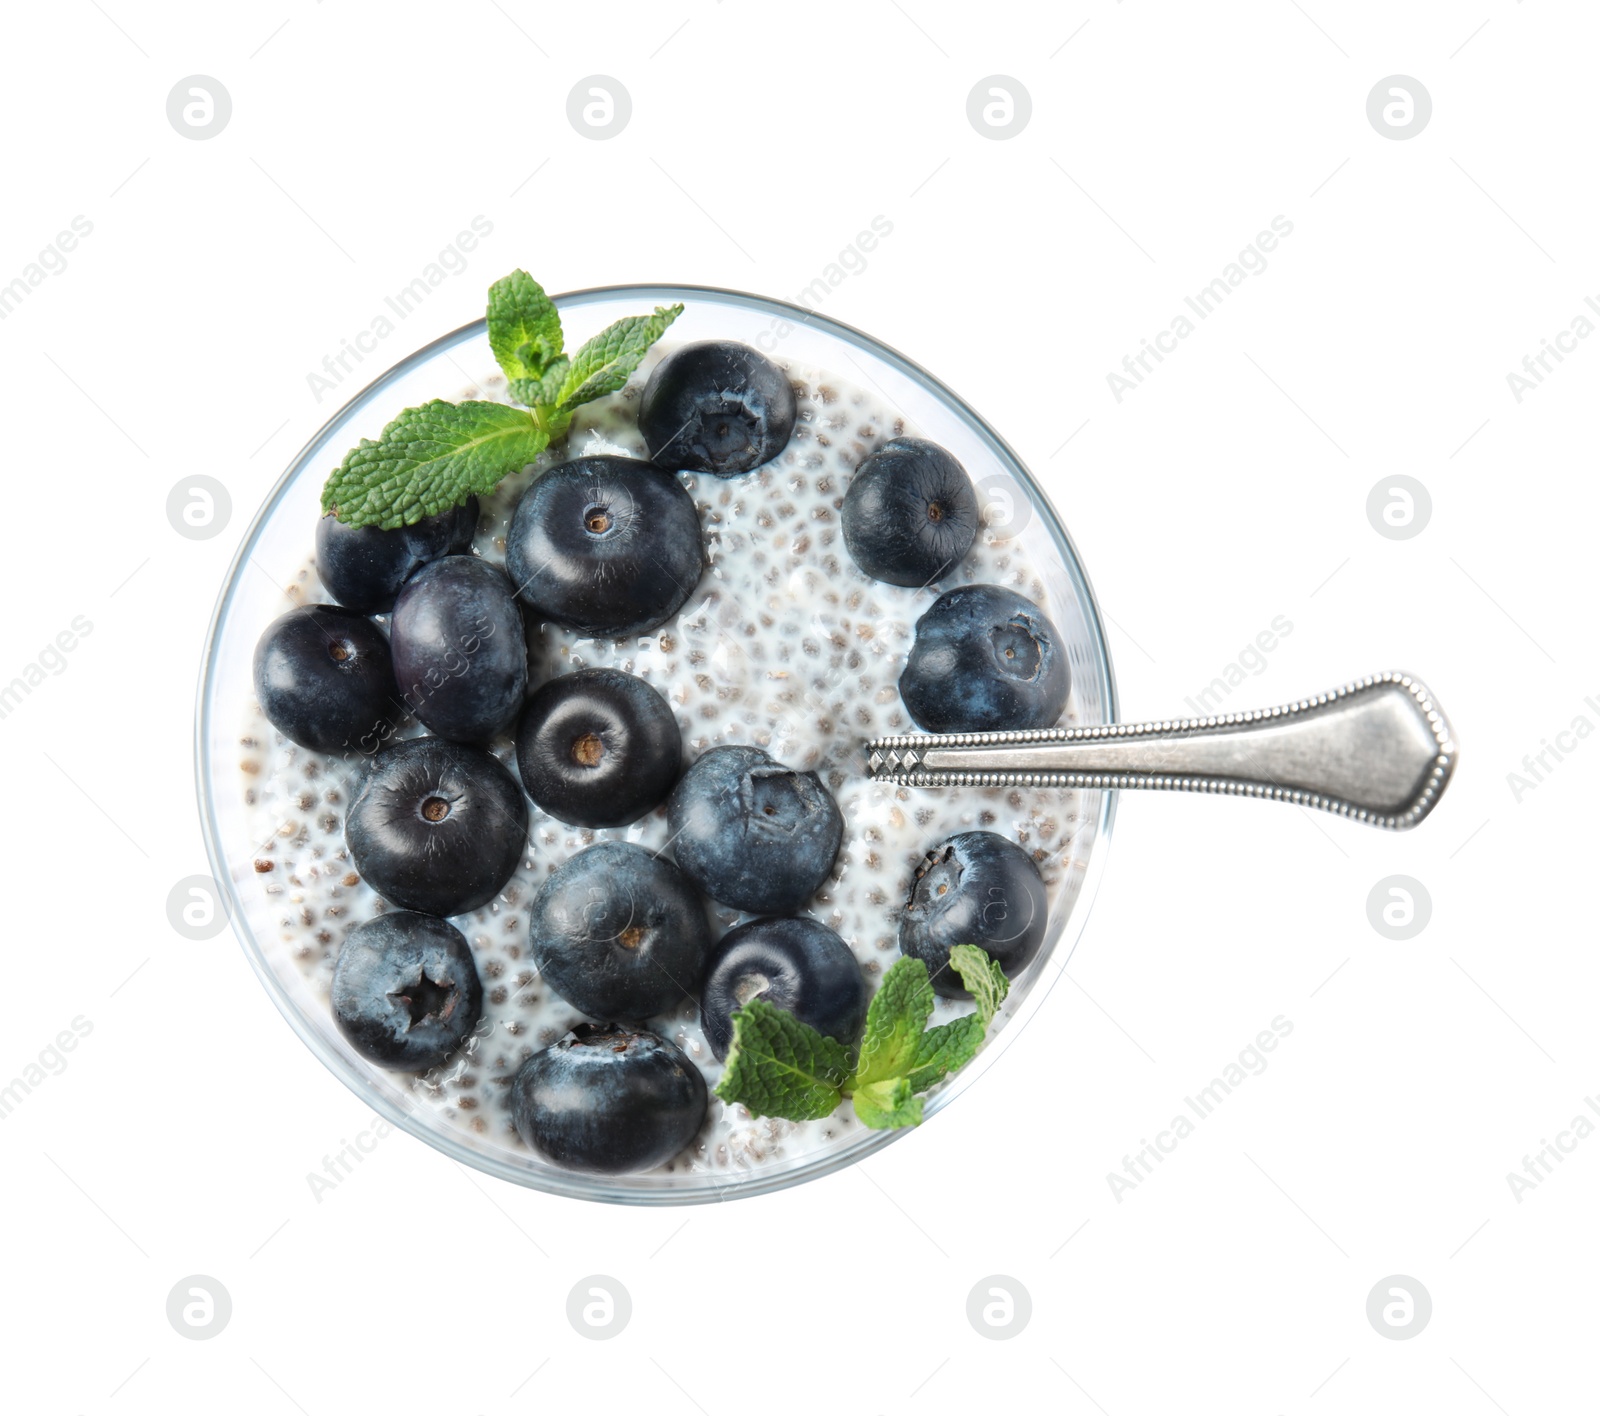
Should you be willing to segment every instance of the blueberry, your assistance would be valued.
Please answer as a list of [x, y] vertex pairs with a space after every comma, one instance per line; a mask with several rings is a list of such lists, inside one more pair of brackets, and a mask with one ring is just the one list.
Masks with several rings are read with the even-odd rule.
[[409, 579], [396, 598], [390, 629], [395, 678], [404, 702], [424, 725], [441, 737], [464, 741], [486, 741], [511, 723], [522, 706], [527, 686], [527, 648], [521, 613], [504, 573], [473, 555], [451, 555], [426, 565]]
[[899, 682], [900, 695], [911, 717], [923, 730], [939, 733], [1023, 730], [1054, 726], [1066, 705], [1071, 679], [1065, 648], [1054, 625], [1034, 603], [1003, 587], [979, 584], [945, 592], [917, 621], [912, 649]]
[[601, 1174], [618, 1174], [653, 1168], [673, 1159], [698, 1134], [708, 1106], [704, 1078], [677, 1047], [654, 1033], [582, 1023], [560, 1041], [527, 1059], [512, 1081], [510, 1103], [514, 1125], [524, 1142], [563, 1168]]
[[756, 747], [724, 746], [708, 750], [690, 768], [669, 797], [669, 820], [677, 863], [694, 884], [719, 903], [752, 913], [791, 914], [798, 912], [823, 884], [833, 866], [841, 842], [843, 823], [838, 807], [815, 772], [792, 770]]
[[776, 365], [749, 346], [729, 341], [704, 341], [686, 344], [664, 357], [649, 376], [640, 399], [638, 421], [655, 464], [670, 470], [708, 471], [724, 477], [746, 472], [777, 457], [786, 448], [796, 423], [796, 400], [787, 376]]
[[609, 668], [589, 668], [554, 678], [537, 691], [525, 706], [517, 731], [517, 759], [523, 784], [537, 806], [562, 822], [589, 827], [615, 827], [633, 822], [661, 803], [678, 777], [682, 754], [680, 730], [668, 702], [652, 686], [636, 676]]
[[917, 871], [899, 927], [899, 945], [903, 954], [920, 959], [927, 965], [935, 992], [950, 999], [970, 997], [956, 972], [949, 967], [949, 949], [958, 944], [974, 944], [991, 954], [1008, 977], [1015, 977], [1034, 957], [1044, 937], [1048, 920], [1048, 903], [1041, 875], [1030, 856], [1019, 845], [991, 831], [968, 831], [953, 836], [927, 855]]
[[754, 997], [791, 1013], [801, 1021], [849, 1046], [859, 1037], [868, 1001], [866, 983], [855, 957], [838, 934], [812, 919], [763, 917], [739, 925], [723, 937], [709, 963], [701, 997], [701, 1025], [717, 1058], [725, 1059], [733, 1036], [732, 1014]]
[[624, 457], [599, 455], [578, 458], [545, 472], [531, 485], [516, 508], [508, 535], [506, 566], [520, 598], [542, 618], [587, 635], [619, 637], [652, 630], [676, 613], [696, 586], [705, 565], [697, 510], [679, 481], [648, 463]]
[[975, 539], [980, 513], [975, 491], [961, 464], [943, 448], [921, 439], [899, 436], [865, 459], [857, 469], [845, 495], [841, 511], [842, 530], [849, 553], [863, 572], [875, 579], [900, 586], [922, 587], [945, 577], [963, 560]]
[[345, 838], [355, 869], [368, 884], [393, 905], [434, 915], [453, 916], [476, 910], [492, 900], [511, 878], [523, 856], [528, 822], [526, 801], [514, 778], [496, 758], [481, 749], [434, 738], [399, 741], [379, 754], [351, 802], [345, 820]]
[[315, 544], [317, 573], [333, 599], [342, 605], [368, 614], [389, 612], [402, 585], [418, 569], [437, 558], [469, 550], [480, 513], [476, 496], [465, 504], [408, 526], [388, 531], [374, 526], [355, 528], [337, 520], [331, 512], [318, 521]]
[[592, 1017], [609, 1020], [639, 1020], [666, 1012], [698, 994], [711, 944], [704, 906], [677, 866], [631, 843], [607, 841], [589, 847], [559, 864], [539, 891], [530, 910], [530, 948], [544, 980], [567, 1002]]
[[331, 752], [362, 746], [370, 748], [390, 736], [394, 719], [403, 715], [396, 688], [389, 641], [374, 623], [351, 609], [316, 603], [291, 609], [267, 627], [257, 644], [253, 664], [255, 690], [263, 712], [278, 730], [300, 746]]
[[401, 910], [378, 916], [354, 928], [341, 947], [332, 978], [331, 1002], [334, 1019], [344, 1037], [360, 1055], [379, 1066], [400, 1071], [425, 1071], [444, 1062], [473, 1031], [481, 1017], [483, 992], [473, 956], [464, 936], [448, 922], [434, 916]]

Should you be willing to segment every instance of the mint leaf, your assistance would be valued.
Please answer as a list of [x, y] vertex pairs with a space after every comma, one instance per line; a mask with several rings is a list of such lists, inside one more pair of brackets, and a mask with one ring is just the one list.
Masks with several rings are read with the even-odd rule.
[[872, 1083], [855, 1091], [853, 1098], [853, 1107], [859, 1119], [870, 1129], [896, 1129], [920, 1124], [922, 1117], [922, 1101], [913, 1094], [913, 1085], [904, 1076]]
[[950, 963], [977, 1002], [977, 1012], [928, 1030], [920, 1037], [915, 1061], [909, 1079], [913, 1092], [924, 1091], [965, 1066], [980, 1050], [999, 1005], [1007, 995], [1009, 984], [1000, 965], [978, 946], [960, 945], [950, 949]]
[[987, 1025], [979, 1014], [972, 1014], [928, 1030], [920, 1037], [913, 1069], [908, 1078], [912, 1092], [925, 1091], [962, 1067], [976, 1055], [986, 1035]]
[[458, 404], [437, 400], [404, 411], [386, 427], [377, 443], [364, 438], [330, 476], [322, 494], [322, 506], [348, 525], [395, 529], [462, 504], [471, 494], [486, 495], [507, 475], [531, 463], [547, 446], [551, 436], [528, 411], [490, 402], [470, 401]]
[[734, 1035], [723, 1076], [714, 1092], [723, 1101], [743, 1104], [755, 1115], [772, 1116], [796, 1121], [818, 1119], [831, 1113], [841, 1101], [841, 1087], [849, 1070], [848, 1053], [841, 1044], [809, 1027], [787, 1012], [755, 998], [733, 1014]]
[[509, 395], [519, 403], [536, 410], [536, 414], [543, 409], [553, 409], [558, 401], [560, 389], [571, 363], [566, 355], [560, 355], [553, 359], [538, 378], [525, 378], [511, 379], [508, 384]]
[[[538, 380], [552, 361], [563, 353], [563, 334], [559, 313], [541, 286], [526, 272], [519, 269], [490, 286], [486, 315], [489, 343], [510, 384]], [[513, 396], [531, 406], [535, 400], [520, 397], [513, 387]]]
[[683, 312], [683, 304], [657, 308], [652, 315], [625, 318], [614, 323], [582, 346], [572, 360], [556, 401], [559, 409], [566, 410], [621, 389], [648, 349]]
[[976, 945], [956, 945], [949, 951], [950, 963], [977, 1002], [977, 1012], [985, 1030], [1009, 991], [1009, 983], [1000, 965]]
[[926, 967], [919, 959], [904, 957], [888, 970], [869, 1006], [862, 1042], [850, 1089], [856, 1091], [878, 1082], [905, 1076], [916, 1064], [918, 1041], [932, 1012], [934, 999]]

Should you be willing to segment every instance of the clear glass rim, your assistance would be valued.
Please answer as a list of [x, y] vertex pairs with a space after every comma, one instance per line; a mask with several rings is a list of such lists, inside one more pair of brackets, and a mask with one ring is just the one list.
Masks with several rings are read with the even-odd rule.
[[[288, 490], [333, 431], [388, 385], [403, 378], [436, 355], [486, 332], [486, 319], [480, 318], [432, 340], [388, 369], [343, 403], [295, 454], [254, 516], [229, 565], [207, 628], [198, 686], [195, 725], [196, 791], [208, 862], [232, 927], [252, 968], [297, 1036], [338, 1079], [384, 1120], [465, 1166], [520, 1186], [570, 1198], [634, 1205], [687, 1205], [766, 1194], [829, 1175], [877, 1153], [907, 1133], [903, 1130], [878, 1132], [848, 1148], [806, 1158], [783, 1170], [694, 1189], [641, 1190], [610, 1186], [603, 1176], [534, 1173], [466, 1146], [448, 1132], [432, 1127], [370, 1088], [370, 1080], [357, 1062], [307, 1026], [256, 943], [222, 845], [212, 799], [211, 703], [218, 635], [235, 589], [261, 535]], [[852, 326], [789, 302], [722, 287], [673, 284], [595, 286], [550, 296], [563, 309], [625, 297], [668, 304], [700, 296], [735, 302], [790, 322], [814, 326], [890, 364], [938, 398], [995, 449], [1006, 470], [1026, 489], [1061, 553], [1092, 635], [1109, 722], [1119, 719], [1116, 683], [1100, 607], [1078, 551], [1050, 500], [1011, 445], [960, 396], [916, 362]], [[1102, 790], [1095, 837], [1067, 926], [1049, 957], [1059, 967], [1035, 981], [1023, 1006], [989, 1046], [926, 1104], [926, 1119], [945, 1108], [994, 1064], [1052, 991], [1085, 928], [1104, 873], [1119, 793]]]

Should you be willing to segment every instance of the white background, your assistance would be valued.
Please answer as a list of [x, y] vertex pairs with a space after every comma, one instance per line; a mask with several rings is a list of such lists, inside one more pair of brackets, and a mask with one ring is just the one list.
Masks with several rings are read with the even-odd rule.
[[[1505, 1178], [1599, 1093], [1590, 817], [1600, 741], [1589, 737], [1518, 801], [1506, 777], [1600, 695], [1592, 610], [1595, 339], [1517, 402], [1505, 377], [1600, 295], [1594, 166], [1596, 15], [1580, 3], [945, 3], [379, 4], [68, 2], [6, 11], [4, 284], [79, 214], [94, 232], [0, 324], [8, 527], [0, 681], [19, 673], [79, 614], [94, 630], [1, 724], [10, 853], [0, 1080], [16, 1075], [79, 1014], [93, 1031], [2, 1123], [6, 1406], [31, 1412], [438, 1410], [511, 1414], [599, 1400], [664, 1411], [965, 1411], [1003, 1404], [1078, 1413], [1590, 1410], [1600, 1138], [1587, 1139], [1519, 1203]], [[1425, 676], [1458, 728], [1463, 765], [1438, 812], [1406, 836], [1254, 801], [1126, 796], [1092, 925], [1045, 1008], [981, 1085], [917, 1135], [853, 1171], [773, 1197], [686, 1211], [629, 1212], [548, 1198], [475, 1176], [397, 1134], [319, 1204], [305, 1178], [372, 1119], [288, 1031], [229, 934], [195, 944], [167, 925], [172, 883], [206, 869], [191, 787], [192, 700], [206, 620], [238, 536], [292, 454], [357, 382], [318, 403], [306, 379], [478, 214], [494, 233], [374, 357], [367, 375], [480, 313], [487, 283], [521, 264], [554, 290], [644, 280], [730, 285], [792, 300], [878, 214], [894, 231], [824, 307], [930, 367], [999, 427], [1052, 492], [1108, 613], [1125, 717], [1174, 715], [1280, 614], [1294, 627], [1228, 706], [1273, 704], [1390, 666]], [[1225, 306], [1119, 404], [1105, 379], [1280, 213], [1294, 231]], [[1106, 1178], [1278, 1014], [1294, 1031], [1250, 1080], [1120, 1204]], [[632, 1294], [632, 1323], [603, 1346], [568, 1325], [566, 1295], [584, 1275], [609, 1274]], [[202, 472], [230, 489], [233, 519], [213, 540], [184, 540], [166, 520], [168, 490]], [[233, 1319], [213, 1341], [185, 1341], [165, 1317], [168, 1290], [193, 1273], [227, 1287]], [[616, 139], [587, 141], [566, 120], [566, 94], [593, 73], [627, 86], [634, 117]], [[1411, 1341], [1386, 1341], [1366, 1319], [1368, 1290], [1400, 1273], [1432, 1294], [1433, 1320]], [[1031, 1294], [1032, 1322], [1010, 1342], [986, 1341], [966, 1320], [968, 1290], [997, 1273]], [[1423, 133], [1393, 142], [1368, 124], [1368, 90], [1395, 73], [1420, 79], [1434, 106]], [[233, 118], [214, 139], [187, 141], [166, 119], [168, 90], [197, 73], [227, 87]], [[1366, 519], [1368, 491], [1401, 472], [1429, 488], [1432, 519], [1412, 540], [1387, 540]], [[1028, 128], [995, 142], [968, 124], [968, 90], [998, 73], [1032, 94]], [[1424, 883], [1433, 916], [1408, 942], [1370, 926], [1368, 892], [1392, 873]]]

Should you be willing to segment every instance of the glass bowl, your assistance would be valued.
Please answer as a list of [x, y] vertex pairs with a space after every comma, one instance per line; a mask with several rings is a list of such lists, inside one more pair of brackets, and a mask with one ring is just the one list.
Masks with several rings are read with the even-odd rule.
[[[347, 1046], [303, 971], [274, 939], [272, 908], [254, 873], [255, 851], [239, 767], [239, 738], [254, 699], [250, 663], [260, 631], [284, 609], [283, 585], [308, 556], [326, 474], [361, 437], [373, 437], [402, 409], [436, 397], [459, 397], [463, 385], [496, 372], [482, 319], [438, 339], [405, 359], [351, 398], [293, 459], [252, 522], [227, 574], [208, 632], [197, 709], [197, 791], [211, 868], [246, 956], [291, 1027], [320, 1060], [380, 1117], [476, 1170], [554, 1194], [634, 1204], [688, 1204], [764, 1193], [837, 1171], [908, 1134], [853, 1127], [825, 1149], [737, 1168], [599, 1177], [558, 1169], [530, 1151], [446, 1122], [417, 1103], [402, 1081], [369, 1065]], [[968, 470], [985, 504], [987, 520], [1002, 519], [1045, 582], [1049, 613], [1066, 643], [1073, 677], [1067, 720], [1083, 726], [1116, 721], [1116, 696], [1108, 648], [1094, 595], [1071, 540], [1038, 484], [1005, 442], [953, 392], [912, 362], [859, 331], [798, 306], [733, 291], [689, 286], [631, 286], [592, 289], [556, 296], [571, 349], [619, 317], [682, 301], [686, 309], [669, 334], [673, 342], [715, 337], [743, 341], [779, 360], [824, 369], [876, 393], [920, 434], [948, 448]], [[1083, 929], [1103, 866], [1113, 818], [1115, 792], [1078, 793], [1078, 825], [1062, 857], [1063, 877], [1040, 954], [1016, 980], [990, 1042], [971, 1064], [925, 1100], [925, 1126], [984, 1075], [1043, 1002]]]

